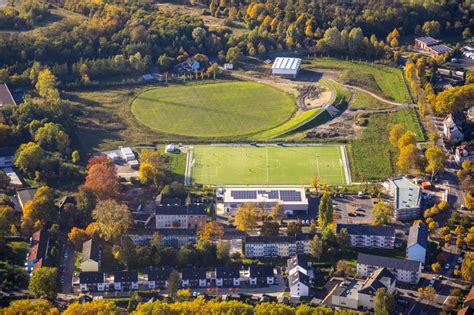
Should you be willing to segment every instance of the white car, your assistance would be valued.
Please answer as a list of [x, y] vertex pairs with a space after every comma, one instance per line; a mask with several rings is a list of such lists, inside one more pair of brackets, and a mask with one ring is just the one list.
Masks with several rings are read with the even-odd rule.
[[433, 286], [435, 282], [435, 279], [431, 279], [429, 282], [429, 286]]
[[449, 263], [445, 265], [445, 269], [448, 270], [450, 268], [450, 264]]
[[459, 258], [458, 256], [457, 263], [461, 263], [463, 259], [461, 256]]

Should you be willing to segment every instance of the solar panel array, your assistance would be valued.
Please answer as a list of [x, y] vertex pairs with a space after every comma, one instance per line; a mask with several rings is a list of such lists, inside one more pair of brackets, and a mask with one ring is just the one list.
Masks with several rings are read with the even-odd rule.
[[301, 194], [299, 191], [291, 190], [281, 190], [280, 193], [280, 199], [283, 201], [302, 201]]
[[270, 199], [278, 199], [279, 197], [279, 191], [277, 190], [271, 190], [265, 191], [267, 190], [260, 190], [256, 192], [260, 195], [268, 195], [266, 196]]
[[257, 195], [263, 195], [269, 199], [280, 199], [281, 201], [294, 202], [298, 202], [302, 201], [302, 196], [300, 191], [294, 190], [260, 190], [256, 191], [248, 190], [238, 190], [236, 191], [231, 191], [231, 195], [233, 199], [238, 200], [249, 199], [249, 200], [253, 199], [257, 199]]
[[232, 198], [237, 199], [257, 199], [257, 192], [255, 191], [244, 191], [238, 190], [240, 191], [231, 191], [231, 194]]

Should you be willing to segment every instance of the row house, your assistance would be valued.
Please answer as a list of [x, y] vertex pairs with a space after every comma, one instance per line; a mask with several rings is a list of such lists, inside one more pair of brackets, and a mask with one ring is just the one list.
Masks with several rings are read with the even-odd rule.
[[362, 224], [338, 224], [336, 228], [336, 234], [340, 233], [342, 229], [346, 229], [350, 237], [352, 247], [367, 248], [376, 248], [393, 249], [395, 244], [395, 228], [388, 226], [377, 226]]
[[[270, 265], [260, 265], [256, 266], [251, 266], [243, 271], [240, 266], [229, 266], [217, 267], [211, 271], [206, 268], [183, 268], [180, 274], [182, 288], [203, 288], [212, 286], [223, 287], [239, 287], [243, 280], [253, 286], [268, 285], [275, 284], [275, 278], [274, 267]], [[107, 281], [104, 272], [81, 272], [79, 278], [79, 283], [81, 292], [113, 290], [117, 291], [126, 290], [138, 290], [140, 285], [144, 286], [148, 289], [152, 290], [157, 289], [164, 289], [168, 287], [168, 280], [170, 275], [174, 270], [170, 268], [151, 268], [145, 271], [146, 277], [139, 279], [137, 271], [122, 271], [114, 272], [112, 276]]]
[[33, 272], [33, 271], [43, 267], [47, 259], [50, 248], [50, 236], [48, 231], [41, 229], [36, 232], [31, 236], [25, 264], [25, 269], [30, 276]]
[[138, 280], [138, 272], [136, 271], [117, 271], [119, 272], [114, 272], [113, 277], [114, 275], [114, 279], [113, 281], [115, 290], [137, 290], [139, 285]]
[[190, 205], [175, 205], [157, 206], [155, 212], [155, 229], [175, 229], [177, 228], [182, 229], [192, 228], [196, 229], [201, 224], [207, 222], [208, 215], [206, 207], [203, 205], [194, 204]]
[[185, 229], [169, 229], [148, 229], [130, 230], [128, 236], [134, 244], [141, 245], [145, 245], [149, 243], [153, 237], [153, 234], [157, 233], [160, 235], [161, 245], [164, 247], [170, 247], [179, 248], [185, 245], [189, 244], [193, 244], [197, 242], [197, 229], [193, 228]]
[[168, 284], [168, 280], [172, 270], [171, 268], [153, 268], [147, 271], [148, 288], [152, 290], [155, 289], [163, 289], [167, 288]]
[[302, 233], [295, 236], [247, 236], [245, 239], [245, 256], [250, 258], [265, 257], [290, 257], [299, 254], [305, 254], [310, 253], [309, 244], [314, 235], [311, 233]]
[[422, 269], [422, 263], [414, 260], [393, 258], [389, 257], [378, 256], [359, 253], [357, 260], [357, 274], [364, 277], [368, 277], [379, 268], [386, 268], [393, 273], [397, 280], [401, 282], [416, 284], [419, 282]]
[[87, 292], [91, 291], [94, 292], [98, 291], [101, 292], [106, 290], [106, 285], [105, 276], [104, 272], [98, 272], [92, 271], [90, 272], [81, 272], [79, 276], [79, 284], [81, 292]]

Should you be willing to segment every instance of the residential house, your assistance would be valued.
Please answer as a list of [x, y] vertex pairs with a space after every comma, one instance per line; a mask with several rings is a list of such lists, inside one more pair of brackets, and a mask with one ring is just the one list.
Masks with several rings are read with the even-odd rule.
[[268, 214], [275, 205], [280, 205], [286, 214], [307, 213], [308, 209], [308, 199], [304, 188], [255, 188], [253, 189], [248, 187], [242, 188], [236, 188], [227, 187], [218, 189], [216, 195], [217, 201], [223, 203], [225, 212], [230, 215], [235, 216], [237, 208], [244, 203], [250, 203], [255, 204], [256, 207], [263, 209], [264, 213]]
[[420, 215], [421, 200], [422, 192], [421, 188], [410, 180], [405, 177], [396, 177], [389, 180], [388, 183], [389, 190], [394, 200], [394, 215], [397, 220], [412, 220], [418, 218]]
[[464, 139], [465, 135], [463, 130], [465, 129], [466, 125], [466, 116], [463, 111], [459, 111], [450, 114], [444, 119], [443, 124], [443, 134], [446, 140], [451, 144], [457, 144], [461, 143]]
[[32, 188], [27, 188], [17, 189], [17, 195], [16, 195], [19, 206], [23, 209], [25, 204], [29, 201], [32, 200], [37, 190], [36, 186]]
[[287, 266], [289, 285], [290, 289], [290, 293], [292, 297], [296, 297], [309, 296], [310, 286], [310, 282], [314, 275], [313, 269], [309, 265], [308, 260], [306, 255], [300, 255], [302, 254], [291, 257], [287, 261]]
[[81, 272], [79, 275], [79, 283], [81, 292], [96, 291], [104, 291], [106, 287], [105, 278], [105, 276], [103, 272]]
[[346, 279], [339, 283], [332, 293], [331, 298], [331, 306], [334, 307], [348, 308], [356, 310], [368, 310], [373, 311], [374, 307], [375, 294], [379, 288], [385, 288], [388, 293], [393, 294], [396, 289], [396, 277], [386, 268], [380, 268], [373, 272], [366, 280]]
[[239, 286], [240, 284], [240, 268], [237, 266], [227, 266], [223, 267], [216, 267], [215, 272], [215, 282], [217, 287], [232, 287]]
[[474, 143], [470, 143], [470, 144], [461, 145], [457, 147], [456, 146], [454, 158], [456, 163], [457, 163], [460, 167], [463, 162], [467, 160], [471, 161], [474, 160]]
[[14, 164], [14, 158], [16, 150], [16, 148], [10, 147], [0, 147], [0, 168], [9, 167], [13, 166]]
[[359, 252], [357, 260], [357, 274], [364, 277], [368, 277], [379, 268], [386, 268], [395, 275], [396, 279], [401, 282], [417, 284], [419, 282], [422, 269], [422, 265], [421, 262], [413, 260], [371, 255], [360, 253]]
[[114, 272], [114, 289], [117, 290], [137, 290], [138, 288], [138, 272], [136, 271], [116, 271], [118, 272]]
[[80, 267], [83, 272], [91, 272], [95, 271], [96, 272], [101, 269], [101, 253], [100, 246], [97, 240], [91, 239], [83, 243], [82, 250], [81, 262]]
[[378, 248], [393, 249], [395, 242], [395, 228], [388, 226], [378, 226], [362, 224], [337, 224], [336, 233], [339, 234], [342, 229], [346, 229], [350, 237], [352, 247], [369, 248]]
[[140, 245], [145, 245], [149, 243], [153, 237], [155, 233], [159, 234], [162, 247], [170, 247], [179, 248], [185, 245], [189, 244], [193, 244], [197, 242], [197, 229], [132, 229], [127, 236], [131, 239], [133, 243]]
[[174, 206], [157, 206], [156, 209], [155, 221], [157, 229], [167, 229], [178, 228], [182, 229], [189, 228], [197, 228], [202, 223], [207, 223], [207, 213], [205, 205], [191, 204], [192, 205]]
[[168, 285], [168, 280], [170, 275], [172, 271], [170, 268], [153, 268], [147, 271], [148, 288], [152, 290], [158, 288], [163, 289], [167, 287]]
[[251, 265], [249, 268], [248, 273], [249, 285], [256, 286], [268, 285], [272, 285], [275, 284], [275, 278], [274, 267], [271, 265]]
[[41, 229], [31, 235], [30, 242], [27, 257], [25, 264], [25, 269], [30, 276], [35, 270], [43, 267], [48, 257], [49, 252], [50, 248], [50, 237], [49, 232], [43, 229]]
[[421, 262], [424, 266], [428, 247], [428, 241], [429, 231], [427, 225], [422, 222], [418, 222], [410, 227], [407, 245], [406, 252], [406, 257], [407, 259]]
[[182, 278], [181, 279], [183, 288], [189, 288], [206, 287], [208, 286], [207, 275], [207, 270], [204, 268], [183, 268], [181, 274]]
[[289, 273], [288, 280], [290, 289], [290, 293], [291, 297], [305, 297], [309, 296], [310, 288], [310, 279], [308, 275], [300, 271], [297, 271], [290, 274]]
[[4, 106], [15, 106], [17, 105], [6, 83], [0, 83], [0, 108], [2, 108]]
[[246, 234], [245, 232], [236, 230], [225, 230], [223, 236], [218, 242], [223, 244], [227, 244], [229, 247], [229, 254], [230, 256], [237, 253], [241, 255], [243, 255], [243, 245]]

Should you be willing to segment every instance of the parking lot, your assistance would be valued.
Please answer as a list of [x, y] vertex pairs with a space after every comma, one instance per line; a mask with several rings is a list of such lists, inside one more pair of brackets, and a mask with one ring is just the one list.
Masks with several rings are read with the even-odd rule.
[[379, 201], [377, 199], [373, 199], [367, 196], [351, 196], [344, 195], [333, 198], [333, 204], [336, 211], [336, 215], [337, 223], [348, 224], [352, 224], [353, 223], [358, 224], [365, 223], [367, 224], [372, 223], [372, 206]]

